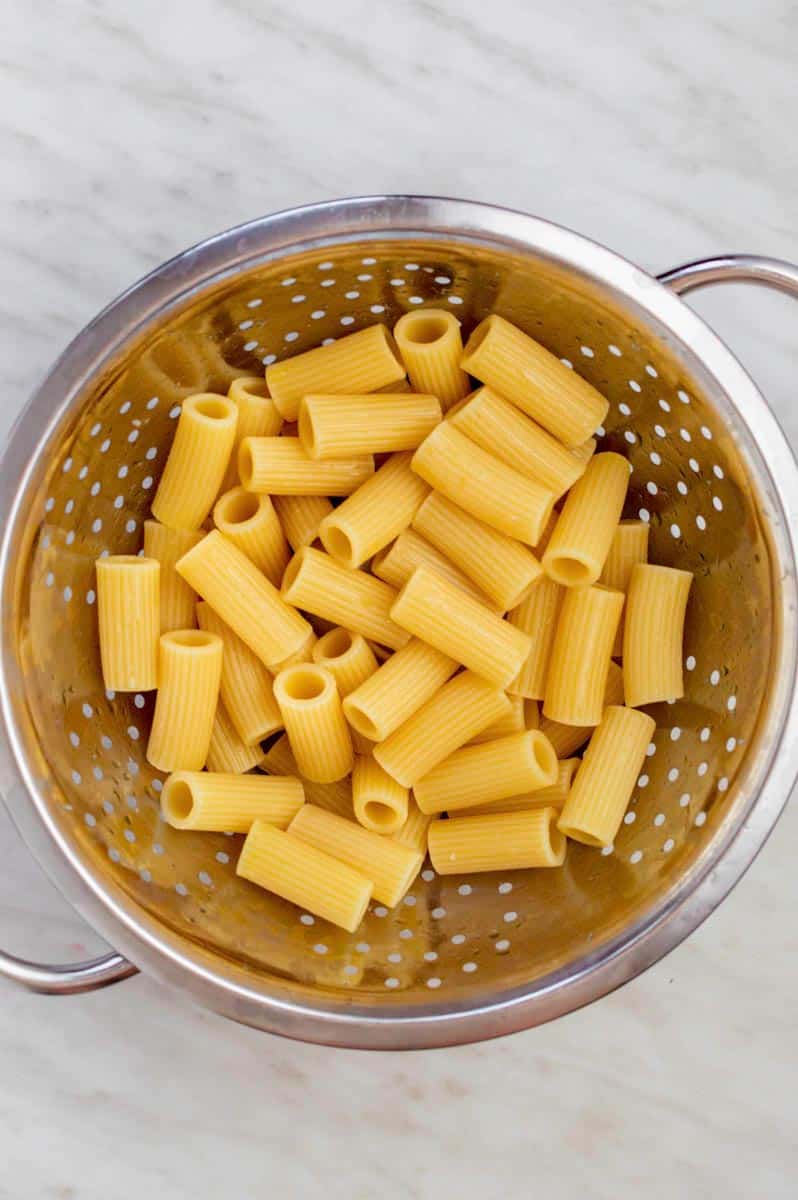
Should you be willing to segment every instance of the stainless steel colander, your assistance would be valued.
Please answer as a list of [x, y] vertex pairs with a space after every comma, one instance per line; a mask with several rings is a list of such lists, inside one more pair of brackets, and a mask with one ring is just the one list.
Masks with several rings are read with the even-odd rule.
[[[681, 940], [716, 906], [751, 862], [778, 817], [798, 770], [798, 702], [796, 698], [796, 562], [791, 530], [798, 528], [798, 471], [784, 437], [756, 388], [728, 350], [675, 293], [720, 280], [749, 279], [798, 295], [798, 268], [770, 260], [732, 258], [691, 265], [657, 279], [588, 240], [532, 217], [487, 206], [436, 198], [380, 197], [337, 202], [264, 218], [210, 240], [164, 265], [105, 310], [69, 347], [15, 425], [2, 466], [2, 784], [8, 806], [30, 847], [69, 900], [120, 953], [73, 967], [39, 966], [2, 954], [0, 971], [29, 987], [52, 992], [78, 991], [122, 979], [137, 967], [185, 988], [201, 1003], [237, 1020], [291, 1036], [346, 1046], [413, 1048], [482, 1039], [539, 1023], [594, 999], [640, 972]], [[686, 697], [654, 708], [658, 730], [615, 847], [604, 853], [572, 844], [564, 870], [442, 879], [426, 868], [398, 911], [373, 906], [359, 932], [351, 937], [236, 878], [237, 838], [173, 831], [159, 819], [160, 777], [144, 760], [152, 697], [106, 694], [100, 679], [93, 564], [100, 553], [135, 553], [183, 397], [195, 391], [225, 390], [233, 377], [380, 319], [391, 324], [404, 312], [424, 304], [451, 307], [468, 330], [493, 310], [519, 324], [592, 382], [611, 402], [602, 446], [625, 453], [633, 467], [626, 513], [651, 522], [652, 559], [696, 572], [685, 643]]]

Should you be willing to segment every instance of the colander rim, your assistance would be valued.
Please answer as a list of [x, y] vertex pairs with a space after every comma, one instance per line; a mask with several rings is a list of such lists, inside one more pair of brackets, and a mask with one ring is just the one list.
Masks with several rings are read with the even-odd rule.
[[[420, 1048], [473, 1042], [533, 1026], [575, 1009], [629, 981], [676, 946], [712, 912], [748, 868], [774, 826], [798, 774], [798, 694], [796, 690], [796, 556], [789, 527], [798, 528], [798, 467], [785, 437], [759, 390], [727, 347], [685, 303], [639, 266], [584, 236], [537, 217], [500, 206], [438, 196], [380, 195], [340, 199], [266, 215], [203, 240], [156, 268], [103, 309], [61, 354], [14, 424], [0, 466], [0, 614], [3, 618], [3, 652], [0, 662], [0, 778], [10, 814], [32, 852], [68, 900], [104, 938], [155, 978], [184, 987], [210, 1008], [239, 1021], [302, 1040], [355, 1048]], [[26, 714], [15, 657], [9, 647], [13, 570], [25, 501], [35, 492], [45, 456], [75, 407], [84, 381], [157, 315], [176, 309], [211, 283], [264, 262], [317, 246], [424, 237], [548, 257], [607, 288], [667, 330], [719, 385], [739, 423], [744, 452], [767, 505], [783, 571], [782, 656], [770, 706], [771, 737], [767, 747], [740, 772], [750, 794], [736, 812], [734, 827], [718, 834], [654, 912], [576, 961], [533, 982], [484, 997], [475, 992], [458, 1001], [410, 1005], [383, 998], [379, 1005], [324, 1003], [328, 995], [316, 992], [311, 1003], [296, 1000], [297, 988], [276, 983], [268, 993], [248, 986], [237, 967], [222, 974], [213, 955], [177, 936], [135, 904], [116, 882], [91, 871], [49, 811], [43, 787], [24, 751]], [[14, 464], [26, 464], [12, 479]]]

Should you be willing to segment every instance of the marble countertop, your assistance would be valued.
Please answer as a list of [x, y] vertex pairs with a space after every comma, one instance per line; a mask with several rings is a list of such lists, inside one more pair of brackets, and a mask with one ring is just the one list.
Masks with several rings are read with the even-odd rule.
[[[484, 199], [527, 210], [587, 233], [654, 271], [725, 250], [798, 258], [795, 200], [798, 166], [793, 127], [798, 16], [787, 0], [686, 0], [522, 5], [509, 0], [408, 0], [404, 3], [199, 0], [189, 4], [32, 1], [6, 10], [0, 54], [0, 149], [4, 163], [0, 228], [0, 437], [58, 351], [110, 298], [157, 263], [207, 234], [271, 210], [345, 194], [418, 191]], [[795, 881], [798, 810], [793, 804], [750, 872], [718, 912], [677, 951], [623, 990], [552, 1025], [492, 1044], [404, 1056], [344, 1052], [287, 1043], [223, 1021], [142, 977], [91, 996], [55, 1001], [0, 988], [0, 1200], [162, 1200], [259, 1194], [424, 1200], [447, 1192], [462, 1200], [525, 1196], [536, 1186], [552, 1199], [658, 1197], [787, 1199], [798, 1188]], [[798, 447], [796, 308], [783, 296], [735, 287], [696, 302], [754, 375]], [[21, 955], [74, 958], [98, 951], [101, 944], [44, 880], [4, 816], [1, 822], [0, 944]]]

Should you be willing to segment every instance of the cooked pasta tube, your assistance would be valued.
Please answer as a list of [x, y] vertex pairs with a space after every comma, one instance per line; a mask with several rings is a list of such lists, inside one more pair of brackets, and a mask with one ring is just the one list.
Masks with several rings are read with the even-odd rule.
[[204, 598], [218, 614], [267, 666], [280, 662], [301, 648], [313, 632], [309, 623], [285, 601], [277, 590], [242, 552], [217, 530], [209, 534], [177, 562], [177, 571], [200, 596]]
[[[594, 726], [577, 726], [558, 723], [543, 716], [540, 720], [539, 728], [548, 738], [560, 759], [567, 758], [580, 748], [591, 736]], [[610, 661], [607, 678], [607, 682], [603, 699], [603, 709], [610, 705], [619, 705], [624, 703], [623, 672], [616, 662]]]
[[433, 697], [458, 668], [458, 662], [415, 637], [379, 667], [377, 671], [344, 699], [343, 708], [350, 725], [363, 736], [376, 741], [383, 741]]
[[248, 437], [243, 440], [238, 450], [238, 470], [242, 485], [249, 491], [274, 495], [317, 496], [345, 496], [351, 494], [374, 473], [374, 461], [371, 455], [334, 459], [321, 462], [310, 458], [304, 451], [298, 438], [287, 436], [273, 437]]
[[96, 565], [99, 636], [103, 681], [107, 689], [120, 692], [153, 690], [158, 684], [158, 653], [160, 629], [160, 564], [155, 558], [120, 555], [98, 559]]
[[152, 504], [153, 515], [163, 524], [174, 528], [193, 530], [199, 529], [208, 515], [218, 494], [225, 475], [235, 440], [238, 413], [235, 405], [228, 397], [209, 393], [200, 393], [184, 400], [172, 446]]
[[175, 565], [179, 558], [201, 540], [204, 535], [203, 531], [176, 530], [152, 520], [144, 520], [144, 557], [157, 560], [160, 564], [160, 633], [169, 632], [175, 629], [192, 628], [195, 624], [195, 613], [196, 595], [193, 590], [177, 573]]
[[372, 881], [374, 900], [393, 908], [400, 902], [416, 878], [423, 860], [422, 853], [392, 839], [370, 831], [353, 821], [349, 821], [306, 803], [299, 811], [289, 826], [290, 834], [345, 863]]
[[146, 759], [159, 770], [169, 772], [180, 770], [202, 770], [207, 759], [219, 692], [223, 649], [221, 640], [216, 635], [197, 630], [183, 630], [160, 635], [159, 651], [158, 689]]
[[553, 785], [557, 778], [557, 758], [547, 738], [536, 729], [513, 734], [481, 745], [461, 747], [414, 784], [414, 796], [421, 811], [428, 813], [454, 812]]
[[583, 452], [571, 451], [518, 408], [489, 388], [483, 387], [473, 393], [463, 406], [449, 418], [454, 426], [471, 439], [520, 473], [536, 480], [559, 497], [569, 490], [586, 469], [587, 461]]
[[306, 545], [310, 545], [317, 537], [321, 521], [334, 509], [327, 496], [274, 496], [273, 503], [287, 540], [295, 551]]
[[329, 671], [335, 680], [342, 700], [358, 687], [378, 669], [378, 663], [370, 646], [363, 636], [340, 627], [336, 627], [320, 638], [313, 647], [312, 658], [315, 663]]
[[578, 374], [564, 366], [558, 358], [501, 316], [493, 314], [481, 322], [472, 333], [465, 347], [461, 366], [470, 374], [505, 397], [568, 447], [577, 446], [591, 436], [605, 419], [609, 406], [608, 401]]
[[399, 394], [345, 395], [322, 395], [305, 395], [300, 404], [298, 431], [303, 450], [314, 460], [327, 460], [376, 453], [390, 453], [415, 449], [441, 420], [441, 404], [434, 395]]
[[559, 828], [568, 837], [591, 846], [607, 846], [612, 844], [620, 826], [645, 758], [648, 745], [655, 730], [655, 722], [651, 717], [634, 709], [611, 705], [605, 710], [600, 724], [593, 734], [559, 819]]
[[271, 775], [294, 775], [300, 777], [304, 788], [305, 796], [308, 802], [349, 819], [354, 819], [351, 784], [349, 777], [330, 783], [317, 783], [301, 776], [287, 738], [284, 734], [275, 741], [266, 753], [259, 765]]
[[597, 446], [597, 442], [595, 438], [589, 438], [584, 442], [571, 448], [571, 453], [585, 463], [589, 462], [595, 452]]
[[528, 546], [497, 531], [434, 490], [426, 497], [413, 518], [413, 527], [438, 550], [446, 555], [485, 594], [504, 611], [518, 605], [523, 597], [542, 575], [541, 565]]
[[411, 528], [403, 531], [390, 546], [374, 556], [371, 565], [371, 572], [399, 590], [418, 566], [426, 566], [447, 579], [472, 597], [495, 611], [499, 611], [499, 606], [476, 587], [468, 577], [416, 530]]
[[560, 610], [565, 591], [551, 579], [543, 577], [533, 586], [518, 606], [508, 614], [507, 620], [531, 638], [531, 648], [518, 674], [507, 686], [508, 692], [533, 700], [541, 700], [545, 697], [549, 665]]
[[536, 728], [536, 726], [528, 726], [525, 721], [524, 700], [521, 696], [507, 696], [511, 708], [506, 715], [500, 718], [486, 729], [469, 741], [468, 745], [476, 745], [502, 738], [514, 733], [521, 732], [528, 728]]
[[692, 581], [692, 573], [660, 565], [638, 564], [633, 567], [628, 589], [627, 612], [623, 646], [623, 668], [626, 703], [631, 707], [662, 701], [676, 700], [684, 695], [682, 662], [684, 625], [687, 602]]
[[259, 376], [243, 376], [233, 380], [228, 389], [228, 397], [235, 403], [238, 413], [235, 440], [225, 476], [220, 489], [222, 493], [230, 490], [238, 484], [237, 454], [241, 441], [250, 436], [276, 436], [281, 430], [283, 419], [269, 395], [265, 379]]
[[532, 546], [538, 541], [552, 510], [554, 495], [549, 489], [516, 471], [466, 437], [447, 420], [440, 423], [416, 451], [412, 460], [412, 469], [441, 494], [496, 530]]
[[597, 725], [601, 717], [612, 648], [624, 601], [622, 593], [595, 585], [591, 587], [567, 589], [561, 608], [550, 659], [543, 713], [549, 720], [577, 726]]
[[298, 778], [287, 776], [282, 777], [258, 775], [218, 774], [207, 772], [180, 771], [171, 774], [165, 783], [161, 795], [161, 815], [174, 828], [199, 831], [248, 832], [255, 820], [261, 819], [281, 829], [286, 829], [304, 802], [303, 786]]
[[217, 707], [212, 729], [206, 764], [207, 770], [216, 773], [242, 775], [250, 771], [262, 761], [262, 750], [258, 744], [248, 744], [243, 741], [232, 721], [221, 699]]
[[271, 365], [266, 370], [266, 381], [277, 408], [287, 421], [297, 420], [301, 398], [311, 393], [366, 394], [399, 382], [405, 378], [405, 368], [400, 360], [393, 337], [385, 326], [377, 324], [338, 339], [326, 346], [318, 347]]
[[278, 662], [269, 665], [270, 673], [275, 676], [288, 667], [294, 665], [313, 661], [313, 650], [317, 641], [317, 637], [315, 631], [311, 629], [311, 631], [298, 649]]
[[420, 505], [429, 492], [428, 486], [410, 468], [411, 452], [394, 454], [360, 487], [321, 521], [318, 534], [328, 553], [350, 568], [358, 567], [393, 540], [409, 526]]
[[463, 347], [459, 323], [453, 313], [441, 309], [424, 308], [404, 314], [394, 327], [394, 335], [414, 391], [438, 396], [444, 411], [468, 394], [470, 386], [468, 377], [460, 365]]
[[407, 820], [409, 791], [392, 778], [371, 756], [356, 756], [352, 777], [352, 788], [354, 812], [358, 822], [365, 828], [379, 834], [394, 834], [401, 830]]
[[282, 597], [287, 603], [342, 626], [382, 645], [397, 649], [409, 641], [409, 635], [389, 615], [397, 594], [393, 588], [363, 571], [349, 569], [328, 555], [312, 547], [304, 547], [294, 555], [283, 576]]
[[220, 696], [232, 723], [245, 744], [254, 745], [283, 727], [282, 715], [274, 698], [272, 675], [249, 648], [221, 619], [205, 601], [197, 604], [197, 620], [201, 629], [216, 635], [221, 639], [223, 647]]
[[517, 675], [531, 648], [530, 640], [525, 634], [427, 568], [419, 567], [402, 588], [390, 611], [392, 619], [400, 626], [474, 671], [496, 686], [503, 688]]
[[567, 587], [583, 587], [597, 582], [604, 566], [621, 514], [628, 486], [630, 468], [627, 459], [608, 451], [592, 458], [582, 476], [568, 494], [542, 559], [544, 570], [556, 582]]
[[425, 814], [421, 812], [412, 795], [410, 795], [408, 805], [408, 814], [404, 825], [393, 835], [394, 839], [426, 855], [427, 850], [428, 830], [432, 821], [438, 819], [437, 815]]
[[269, 497], [264, 495], [255, 495], [240, 486], [222, 494], [213, 508], [213, 517], [216, 527], [253, 562], [272, 584], [278, 587], [290, 555], [288, 546], [278, 517]]
[[254, 822], [246, 838], [236, 869], [238, 875], [270, 891], [317, 916], [354, 933], [365, 915], [372, 893], [372, 884], [365, 876], [334, 857], [264, 821]]
[[535, 791], [531, 791], [490, 803], [478, 805], [468, 810], [469, 815], [488, 813], [524, 811], [530, 809], [551, 806], [561, 811], [568, 796], [574, 775], [580, 764], [579, 758], [569, 758], [558, 762], [558, 776], [554, 784]]
[[405, 787], [410, 787], [461, 746], [509, 711], [509, 702], [503, 692], [472, 672], [465, 671], [451, 679], [373, 750], [375, 759], [395, 779]]
[[561, 866], [565, 860], [566, 838], [557, 828], [558, 809], [547, 807], [522, 812], [459, 817], [433, 823], [428, 831], [429, 851], [433, 866], [438, 874], [445, 875]]
[[[647, 563], [648, 551], [649, 524], [640, 520], [622, 520], [616, 528], [599, 582], [605, 586], [627, 594], [632, 569], [638, 562]], [[614, 658], [622, 656], [623, 632], [626, 614], [622, 615], [612, 652]]]
[[274, 680], [274, 694], [282, 714], [288, 740], [302, 775], [316, 782], [327, 783], [341, 779], [351, 771], [353, 764], [353, 754], [350, 733], [342, 711], [340, 697], [333, 677], [329, 672], [315, 664], [299, 664], [282, 671]]

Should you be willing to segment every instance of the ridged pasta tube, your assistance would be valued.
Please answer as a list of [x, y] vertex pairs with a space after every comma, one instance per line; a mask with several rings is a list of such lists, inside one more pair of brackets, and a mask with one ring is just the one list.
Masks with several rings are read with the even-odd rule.
[[561, 866], [565, 860], [566, 838], [557, 828], [558, 811], [550, 807], [520, 812], [458, 817], [435, 822], [430, 826], [428, 836], [430, 857], [437, 874], [444, 875]]
[[597, 725], [601, 718], [613, 643], [624, 602], [623, 594], [595, 585], [591, 587], [567, 589], [561, 608], [550, 660], [543, 711], [545, 717], [556, 722], [578, 726]]
[[283, 576], [282, 597], [289, 604], [348, 629], [380, 644], [397, 650], [409, 640], [409, 634], [392, 619], [390, 613], [397, 594], [393, 588], [363, 571], [350, 569], [326, 554], [312, 547], [304, 547], [294, 555]]
[[195, 530], [200, 528], [210, 512], [224, 479], [235, 440], [238, 413], [235, 405], [228, 397], [209, 392], [185, 398], [165, 468], [152, 503], [152, 514], [163, 524], [179, 529]]
[[439, 398], [445, 411], [468, 394], [470, 387], [468, 376], [460, 365], [463, 349], [459, 323], [454, 314], [445, 310], [426, 307], [403, 315], [394, 328], [394, 334], [414, 391], [431, 394]]
[[213, 509], [213, 519], [216, 526], [275, 586], [279, 586], [290, 552], [277, 514], [269, 497], [248, 492], [242, 487], [236, 487], [220, 496]]
[[317, 783], [329, 783], [341, 779], [351, 771], [353, 764], [353, 753], [350, 733], [341, 706], [341, 700], [333, 677], [329, 672], [315, 664], [298, 664], [282, 671], [274, 680], [274, 694], [282, 714], [287, 736], [301, 774]]
[[689, 593], [693, 578], [690, 572], [660, 565], [638, 564], [633, 567], [629, 584], [623, 648], [623, 665], [626, 702], [631, 707], [662, 701], [680, 699], [684, 694], [682, 661], [684, 624]]
[[407, 820], [409, 791], [395, 780], [370, 756], [356, 756], [352, 777], [352, 788], [354, 812], [358, 822], [365, 828], [379, 834], [393, 834], [401, 830]]
[[344, 699], [343, 708], [348, 721], [360, 734], [374, 741], [383, 741], [437, 693], [458, 668], [458, 662], [418, 639], [411, 639], [407, 644], [382, 664], [374, 674]]
[[164, 819], [175, 828], [199, 831], [248, 832], [255, 820], [261, 819], [281, 829], [286, 829], [304, 802], [303, 786], [298, 778], [286, 776], [245, 775], [182, 771], [171, 774], [165, 783], [161, 795], [161, 812]]
[[159, 652], [158, 690], [147, 752], [147, 760], [159, 770], [169, 772], [180, 770], [201, 770], [207, 758], [219, 693], [223, 649], [221, 640], [215, 635], [198, 630], [171, 631], [161, 636]]
[[430, 489], [410, 468], [411, 452], [394, 454], [360, 487], [321, 521], [318, 534], [328, 553], [348, 567], [357, 568], [392, 541], [408, 527]]
[[584, 587], [597, 581], [604, 566], [623, 508], [629, 481], [629, 462], [620, 455], [609, 452], [599, 454], [592, 458], [582, 476], [568, 494], [542, 559], [544, 571], [556, 582], [567, 587]]
[[107, 689], [121, 692], [153, 690], [158, 684], [158, 662], [160, 627], [160, 564], [153, 558], [134, 556], [108, 556], [96, 562], [99, 635], [103, 681]]
[[421, 811], [428, 813], [454, 812], [554, 785], [557, 777], [557, 759], [551, 744], [537, 729], [518, 733], [479, 745], [461, 747], [414, 784], [414, 795]]
[[434, 395], [396, 394], [373, 394], [369, 395], [306, 395], [300, 403], [298, 427], [299, 438], [306, 453], [315, 460], [327, 460], [374, 453], [389, 453], [416, 449], [442, 418], [440, 403]]
[[220, 697], [235, 728], [245, 744], [254, 745], [282, 728], [282, 716], [273, 694], [273, 680], [271, 674], [253, 652], [221, 619], [205, 601], [197, 604], [197, 618], [200, 628], [219, 637], [223, 645]]
[[242, 485], [250, 492], [274, 495], [321, 496], [346, 496], [353, 492], [374, 473], [374, 461], [371, 455], [333, 459], [322, 462], [310, 458], [305, 452], [298, 438], [289, 436], [273, 437], [248, 437], [243, 440], [238, 450], [238, 470]]
[[169, 632], [175, 629], [192, 628], [195, 624], [196, 593], [177, 573], [175, 563], [205, 536], [202, 531], [176, 530], [153, 520], [145, 520], [144, 525], [144, 557], [158, 560], [160, 564], [160, 633]]

